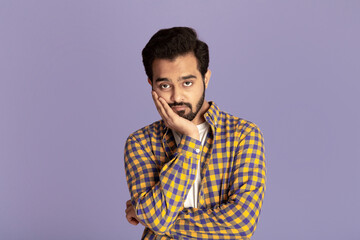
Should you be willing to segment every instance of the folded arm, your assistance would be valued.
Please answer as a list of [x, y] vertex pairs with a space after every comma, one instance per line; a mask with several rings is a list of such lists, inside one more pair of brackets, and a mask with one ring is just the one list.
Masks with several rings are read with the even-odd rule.
[[188, 136], [183, 136], [177, 150], [172, 159], [163, 165], [159, 171], [159, 162], [147, 144], [141, 144], [139, 139], [132, 135], [128, 138], [125, 148], [125, 167], [128, 185], [131, 197], [131, 202], [134, 207], [137, 218], [139, 220], [158, 235], [163, 235], [172, 227], [179, 213], [182, 209], [183, 202], [195, 178], [197, 160], [201, 157], [198, 150], [201, 146], [201, 142]]
[[201, 209], [191, 208], [182, 210], [170, 231], [169, 237], [180, 238], [193, 237], [203, 239], [249, 239], [255, 230], [258, 221], [265, 189], [265, 161], [263, 139], [260, 130], [255, 126], [239, 144], [236, 155], [235, 164], [235, 168], [231, 181], [228, 202], [217, 207], [210, 209], [205, 208]]

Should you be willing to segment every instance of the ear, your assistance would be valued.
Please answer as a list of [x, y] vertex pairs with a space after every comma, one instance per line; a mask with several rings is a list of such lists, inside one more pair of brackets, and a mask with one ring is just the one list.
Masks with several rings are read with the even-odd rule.
[[148, 77], [148, 82], [152, 87], [152, 82]]
[[204, 80], [205, 84], [205, 88], [209, 87], [208, 86], [209, 81], [211, 76], [211, 71], [209, 68], [205, 74], [205, 79]]

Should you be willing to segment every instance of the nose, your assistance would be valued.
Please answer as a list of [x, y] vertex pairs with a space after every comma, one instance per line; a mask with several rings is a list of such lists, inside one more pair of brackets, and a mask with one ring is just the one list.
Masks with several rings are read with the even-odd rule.
[[173, 89], [171, 97], [171, 101], [174, 102], [178, 102], [178, 103], [183, 101], [183, 94], [181, 90], [182, 89], [176, 88], [178, 87], [173, 87]]

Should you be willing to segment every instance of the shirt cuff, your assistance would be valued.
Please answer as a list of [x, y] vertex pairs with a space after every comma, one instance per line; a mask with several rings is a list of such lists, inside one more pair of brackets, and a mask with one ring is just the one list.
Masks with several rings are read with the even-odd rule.
[[202, 146], [200, 141], [198, 140], [185, 135], [183, 135], [179, 144], [178, 145], [178, 153], [181, 154], [186, 155], [186, 157], [196, 158], [200, 158], [200, 155], [202, 150]]

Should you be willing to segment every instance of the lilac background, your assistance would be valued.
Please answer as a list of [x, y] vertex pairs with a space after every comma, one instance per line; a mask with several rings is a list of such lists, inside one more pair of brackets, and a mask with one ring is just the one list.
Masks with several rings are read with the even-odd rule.
[[136, 129], [159, 119], [152, 102], [141, 60], [141, 50], [152, 35], [160, 28], [184, 25], [194, 27], [201, 38], [209, 44], [210, 50], [212, 76], [207, 93], [207, 100], [213, 100], [224, 110], [254, 122], [261, 128], [265, 136], [267, 164], [267, 190], [260, 220], [253, 239], [329, 239], [360, 239], [359, 217], [360, 213], [359, 140], [360, 18], [360, 1], [308, 1], [212, 1], [208, 0], [162, 1], [47, 1], [43, 0], [17, 1], [0, 0], [0, 239], [8, 240], [79, 239], [140, 239], [142, 227], [129, 225], [124, 216], [125, 202], [129, 197], [123, 166], [123, 148], [126, 137]]

